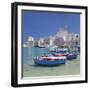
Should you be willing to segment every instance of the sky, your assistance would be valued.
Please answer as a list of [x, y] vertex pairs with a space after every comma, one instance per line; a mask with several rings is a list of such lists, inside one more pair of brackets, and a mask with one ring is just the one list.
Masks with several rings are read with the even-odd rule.
[[44, 38], [48, 37], [52, 35], [54, 35], [58, 32], [60, 28], [63, 28], [66, 24], [68, 27], [68, 31], [71, 32], [75, 33], [80, 34], [80, 14], [78, 13], [73, 13], [57, 12], [47, 12], [35, 11], [31, 11], [27, 10], [29, 11], [22, 11], [22, 26], [23, 38], [23, 42], [26, 42], [29, 36], [35, 37], [34, 38], [35, 40], [39, 40], [39, 38], [44, 37]]

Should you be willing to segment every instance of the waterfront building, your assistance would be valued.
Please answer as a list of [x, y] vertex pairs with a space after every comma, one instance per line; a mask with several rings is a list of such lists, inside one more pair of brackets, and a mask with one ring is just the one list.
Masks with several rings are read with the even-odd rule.
[[45, 41], [44, 38], [40, 38], [38, 42], [38, 46], [41, 47], [45, 47], [46, 43], [45, 45]]
[[69, 46], [73, 46], [80, 45], [80, 36], [78, 34], [70, 33], [68, 37], [68, 44]]
[[27, 47], [27, 45], [25, 44], [23, 44], [23, 47]]
[[61, 29], [57, 32], [56, 36], [62, 38], [63, 38], [63, 39], [66, 43], [68, 35], [69, 34], [68, 31], [68, 27], [66, 26], [63, 28], [59, 28]]
[[31, 36], [29, 37], [28, 38], [28, 45], [29, 47], [33, 47], [34, 46], [34, 42], [35, 42], [33, 37]]
[[69, 35], [68, 31], [68, 27], [66, 26], [63, 28], [59, 28], [61, 29], [57, 32], [55, 42], [58, 42], [56, 43], [60, 46], [67, 46], [67, 40]]
[[63, 38], [61, 37], [56, 37], [54, 41], [54, 43], [55, 45], [61, 47], [59, 46], [64, 46], [64, 42], [65, 43]]
[[49, 39], [49, 46], [53, 46], [54, 45], [55, 37], [56, 36], [50, 36]]
[[80, 36], [78, 34], [74, 34], [74, 37], [75, 45], [80, 45]]
[[73, 33], [69, 33], [68, 31], [68, 27], [66, 25], [64, 28], [60, 28], [60, 30], [58, 31], [54, 37], [54, 44], [60, 46], [71, 46], [80, 45], [80, 36], [77, 34]]
[[34, 43], [34, 47], [38, 47], [38, 41], [35, 41]]

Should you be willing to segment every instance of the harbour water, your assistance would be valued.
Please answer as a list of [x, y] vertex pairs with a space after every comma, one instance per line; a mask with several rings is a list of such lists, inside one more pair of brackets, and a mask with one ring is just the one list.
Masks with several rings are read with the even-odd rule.
[[33, 60], [34, 57], [40, 56], [51, 53], [49, 51], [48, 53], [48, 48], [44, 48], [32, 47], [34, 48], [23, 47], [23, 56], [22, 54], [23, 58], [23, 77], [31, 77], [46, 76], [53, 76], [68, 75], [80, 75], [80, 59], [79, 54], [77, 58], [78, 59], [71, 60], [67, 60], [65, 64], [57, 66], [50, 67], [46, 66], [48, 67], [38, 66], [36, 66]]

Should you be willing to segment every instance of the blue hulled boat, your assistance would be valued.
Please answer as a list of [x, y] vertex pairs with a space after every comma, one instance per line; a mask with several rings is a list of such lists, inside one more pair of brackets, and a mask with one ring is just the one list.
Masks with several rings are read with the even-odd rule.
[[67, 60], [77, 59], [75, 58], [77, 58], [77, 54], [71, 53], [70, 53], [66, 56]]
[[53, 55], [58, 57], [62, 56], [66, 56], [67, 61], [68, 60], [71, 60], [76, 59], [78, 54], [74, 51], [72, 52], [73, 51], [69, 52], [64, 52], [54, 53]]
[[49, 66], [54, 66], [58, 65], [65, 64], [66, 61], [66, 57], [65, 56], [61, 57], [48, 56], [44, 56], [40, 57], [34, 58], [34, 62], [36, 65]]

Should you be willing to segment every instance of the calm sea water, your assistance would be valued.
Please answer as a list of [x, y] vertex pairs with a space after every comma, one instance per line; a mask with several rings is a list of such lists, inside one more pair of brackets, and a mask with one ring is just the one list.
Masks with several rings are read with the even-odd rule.
[[33, 57], [40, 56], [50, 53], [48, 52], [48, 48], [39, 48], [35, 47], [33, 48], [23, 47], [23, 77], [30, 77], [45, 76], [53, 76], [60, 75], [58, 76], [63, 75], [79, 75], [80, 73], [80, 58], [78, 55], [77, 59], [72, 60], [68, 60], [67, 59], [66, 64], [61, 65], [57, 66], [50, 67], [46, 66], [48, 67], [37, 66], [34, 64]]

